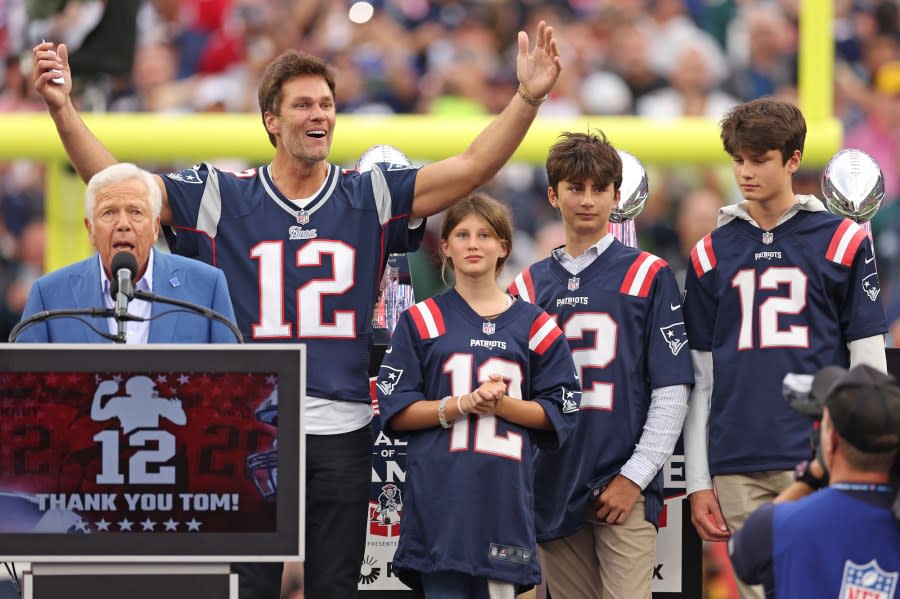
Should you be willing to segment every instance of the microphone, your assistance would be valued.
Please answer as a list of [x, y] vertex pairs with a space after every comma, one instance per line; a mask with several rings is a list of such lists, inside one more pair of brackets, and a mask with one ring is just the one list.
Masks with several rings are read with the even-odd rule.
[[128, 304], [134, 296], [134, 287], [133, 280], [137, 272], [137, 260], [131, 252], [121, 251], [112, 257], [111, 270], [114, 277], [110, 282], [110, 293], [115, 302], [114, 314], [118, 325], [118, 338], [125, 340], [125, 323]]

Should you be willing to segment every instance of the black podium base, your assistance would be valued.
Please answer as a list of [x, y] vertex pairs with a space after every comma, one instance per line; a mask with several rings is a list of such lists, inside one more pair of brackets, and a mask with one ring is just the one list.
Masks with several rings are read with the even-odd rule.
[[23, 599], [73, 599], [78, 598], [105, 599], [120, 599], [124, 597], [131, 599], [193, 599], [200, 597], [207, 599], [237, 599], [237, 575], [229, 573], [227, 565], [109, 564], [32, 564], [32, 569], [23, 574]]

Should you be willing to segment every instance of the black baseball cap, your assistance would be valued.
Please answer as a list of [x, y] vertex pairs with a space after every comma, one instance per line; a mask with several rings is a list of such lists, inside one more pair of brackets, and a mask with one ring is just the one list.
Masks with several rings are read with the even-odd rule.
[[881, 453], [900, 448], [900, 388], [895, 378], [867, 365], [860, 365], [848, 370], [835, 366], [828, 366], [816, 373], [812, 385], [812, 394], [828, 408], [831, 420], [839, 435], [861, 451], [869, 453]]

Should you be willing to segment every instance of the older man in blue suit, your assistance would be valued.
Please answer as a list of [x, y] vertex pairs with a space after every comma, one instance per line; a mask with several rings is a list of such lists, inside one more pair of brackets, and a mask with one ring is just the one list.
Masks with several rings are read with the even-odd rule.
[[[224, 275], [221, 270], [197, 261], [156, 251], [152, 248], [160, 230], [161, 192], [149, 173], [132, 164], [122, 163], [106, 167], [89, 180], [85, 196], [85, 224], [97, 255], [40, 277], [32, 286], [23, 315], [23, 319], [43, 310], [114, 307], [109, 290], [112, 277], [111, 265], [114, 254], [127, 250], [135, 256], [138, 268], [134, 288], [207, 307], [220, 313], [233, 322], [234, 314]], [[148, 321], [128, 321], [126, 332], [126, 343], [231, 343], [236, 339], [226, 326], [184, 310], [154, 318], [173, 307], [136, 299], [128, 305], [128, 313]], [[108, 341], [91, 328], [112, 334], [117, 333], [117, 324], [113, 318], [83, 317], [85, 323], [69, 317], [39, 323], [23, 330], [17, 342], [37, 342], [99, 343]]]

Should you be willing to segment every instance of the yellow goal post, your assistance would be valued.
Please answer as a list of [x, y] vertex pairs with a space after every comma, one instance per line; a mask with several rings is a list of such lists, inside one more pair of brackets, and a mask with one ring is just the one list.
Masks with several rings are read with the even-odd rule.
[[[84, 114], [86, 124], [119, 160], [143, 163], [188, 164], [218, 158], [239, 158], [255, 163], [267, 163], [274, 154], [258, 114], [128, 114]], [[727, 160], [718, 138], [718, 123], [708, 118], [686, 118], [663, 122], [634, 117], [580, 116], [569, 119], [539, 116], [512, 159], [542, 165], [548, 148], [562, 131], [582, 131], [599, 126], [615, 144], [649, 164], [715, 164]], [[31, 159], [47, 162], [45, 197], [47, 228], [47, 270], [53, 270], [91, 253], [82, 222], [83, 217], [82, 184], [67, 174], [65, 153], [49, 116], [44, 113], [0, 113], [0, 160]], [[832, 30], [834, 0], [803, 0], [801, 6], [799, 49], [799, 101], [809, 126], [803, 164], [822, 167], [841, 146], [843, 134], [841, 122], [833, 116], [834, 44]], [[492, 117], [434, 117], [421, 115], [368, 116], [339, 114], [330, 160], [343, 164], [352, 162], [369, 146], [388, 142], [418, 160], [436, 160], [462, 151]]]

